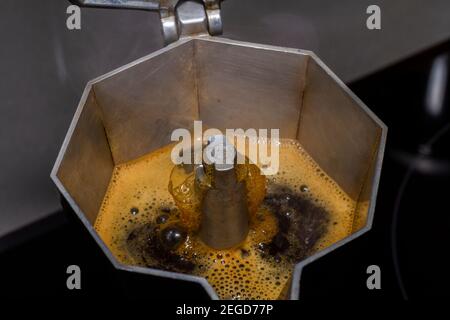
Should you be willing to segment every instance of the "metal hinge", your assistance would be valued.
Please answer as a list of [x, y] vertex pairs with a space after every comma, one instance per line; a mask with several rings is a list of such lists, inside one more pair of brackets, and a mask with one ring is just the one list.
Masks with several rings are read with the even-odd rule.
[[133, 9], [155, 11], [159, 12], [161, 21], [163, 37], [166, 44], [172, 43], [181, 37], [202, 34], [218, 35], [222, 34], [222, 23], [220, 5], [223, 0], [128, 0], [70, 0], [78, 5], [83, 6], [114, 8]]

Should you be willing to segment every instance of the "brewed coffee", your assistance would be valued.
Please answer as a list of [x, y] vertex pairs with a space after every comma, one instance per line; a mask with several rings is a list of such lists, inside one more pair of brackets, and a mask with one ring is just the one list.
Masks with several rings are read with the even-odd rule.
[[319, 250], [323, 249], [353, 233], [356, 203], [318, 166], [296, 140], [281, 139], [280, 144], [280, 169], [278, 174], [266, 177], [265, 190], [251, 190], [262, 184], [252, 184], [250, 180], [246, 182], [249, 197], [262, 196], [250, 219], [250, 228], [247, 238], [238, 246], [224, 250], [217, 250], [209, 247], [200, 240], [196, 226], [186, 222], [199, 220], [186, 218], [186, 211], [174, 199], [169, 191], [168, 185], [174, 166], [170, 159], [172, 144], [135, 160], [116, 167], [94, 228], [121, 263], [179, 272], [205, 277], [221, 299], [281, 299], [286, 297], [294, 265]]

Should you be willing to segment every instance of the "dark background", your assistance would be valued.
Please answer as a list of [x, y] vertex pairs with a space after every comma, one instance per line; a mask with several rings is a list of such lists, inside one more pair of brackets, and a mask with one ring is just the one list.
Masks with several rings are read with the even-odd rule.
[[[450, 174], [449, 89], [447, 77], [439, 77], [434, 82], [432, 74], [449, 74], [450, 5], [449, 1], [377, 1], [382, 9], [382, 31], [370, 31], [365, 28], [366, 11], [369, 1], [251, 1], [228, 0], [222, 5], [226, 38], [308, 49], [316, 52], [389, 127], [388, 142], [382, 173], [373, 229], [367, 234], [306, 267], [302, 275], [301, 298], [305, 299], [321, 297], [399, 299], [444, 296], [450, 281], [445, 272], [450, 266], [447, 261], [450, 241], [450, 207], [448, 203]], [[68, 211], [62, 209], [59, 195], [48, 177], [86, 81], [162, 47], [158, 17], [154, 13], [100, 9], [82, 9], [82, 31], [68, 31], [65, 26], [67, 1], [52, 0], [34, 1], [15, 0], [0, 2], [0, 34], [1, 38], [0, 67], [2, 78], [0, 88], [0, 166], [0, 293], [10, 295], [96, 296], [100, 294], [133, 297], [184, 297], [187, 291], [192, 299], [206, 296], [201, 288], [174, 286], [165, 280], [119, 273], [113, 270], [109, 262]], [[66, 266], [77, 263], [83, 271], [83, 290], [76, 292], [66, 290]], [[382, 271], [382, 291], [368, 291], [365, 284], [367, 265], [378, 264]], [[445, 92], [438, 109], [430, 107], [429, 96], [433, 89]], [[150, 287], [159, 288], [158, 292], [152, 291]]]

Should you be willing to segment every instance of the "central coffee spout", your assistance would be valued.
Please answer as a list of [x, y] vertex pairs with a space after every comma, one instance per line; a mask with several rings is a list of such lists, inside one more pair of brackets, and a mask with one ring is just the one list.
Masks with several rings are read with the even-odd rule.
[[205, 152], [205, 159], [203, 169], [211, 172], [213, 187], [204, 194], [201, 205], [201, 221], [199, 235], [201, 240], [209, 246], [215, 249], [225, 249], [234, 247], [240, 244], [246, 238], [249, 228], [249, 217], [246, 185], [244, 181], [238, 181], [236, 170], [236, 149], [227, 141], [225, 136], [211, 136], [208, 142], [211, 152]]

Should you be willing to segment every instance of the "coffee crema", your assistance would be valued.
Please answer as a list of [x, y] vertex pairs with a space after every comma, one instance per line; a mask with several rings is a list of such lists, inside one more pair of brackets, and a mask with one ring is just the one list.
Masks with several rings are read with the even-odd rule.
[[[363, 211], [367, 208], [355, 202], [317, 165], [296, 140], [282, 139], [280, 143], [280, 169], [277, 175], [267, 176], [265, 195], [251, 220], [249, 235], [239, 246], [225, 250], [215, 250], [202, 243], [194, 229], [186, 223], [186, 211], [181, 212], [169, 191], [168, 184], [174, 166], [170, 158], [173, 145], [169, 145], [135, 160], [116, 166], [95, 224], [95, 229], [114, 255], [121, 263], [190, 274], [206, 278], [221, 299], [282, 299], [287, 297], [294, 265], [309, 256], [333, 244], [351, 234], [360, 222], [355, 221], [355, 211]], [[261, 190], [252, 190], [251, 182], [247, 186], [249, 195], [261, 194]]]

